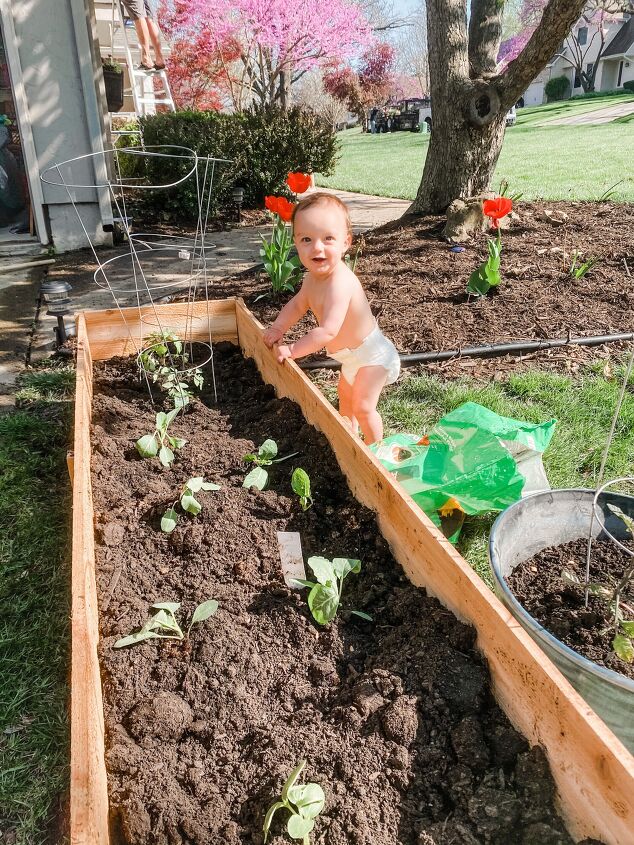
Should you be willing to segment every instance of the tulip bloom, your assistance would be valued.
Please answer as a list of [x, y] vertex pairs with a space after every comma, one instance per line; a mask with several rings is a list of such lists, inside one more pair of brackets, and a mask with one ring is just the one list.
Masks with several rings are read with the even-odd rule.
[[279, 218], [285, 222], [290, 222], [292, 215], [295, 206], [284, 197], [278, 197], [271, 195], [265, 197], [265, 207], [274, 214], [278, 214]]
[[512, 201], [508, 198], [500, 196], [492, 200], [485, 200], [483, 203], [483, 210], [485, 215], [491, 219], [493, 228], [499, 228], [499, 220], [507, 215], [512, 209]]
[[308, 190], [310, 186], [311, 180], [310, 174], [306, 174], [299, 172], [292, 172], [288, 174], [286, 182], [293, 193], [297, 194], [301, 194]]

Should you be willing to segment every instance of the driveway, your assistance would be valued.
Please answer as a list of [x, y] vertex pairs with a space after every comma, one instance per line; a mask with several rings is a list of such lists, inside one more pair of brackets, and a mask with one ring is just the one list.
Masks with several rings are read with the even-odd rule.
[[539, 126], [568, 125], [593, 125], [611, 122], [617, 118], [634, 113], [634, 101], [630, 101], [625, 103], [602, 108], [574, 116], [566, 117], [543, 122]]

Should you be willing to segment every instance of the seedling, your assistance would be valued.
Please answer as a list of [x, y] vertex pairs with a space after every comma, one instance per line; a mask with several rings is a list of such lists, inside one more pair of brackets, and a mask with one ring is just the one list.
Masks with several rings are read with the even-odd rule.
[[264, 467], [287, 460], [292, 457], [296, 456], [299, 452], [295, 452], [280, 458], [277, 457], [278, 449], [276, 442], [271, 439], [267, 439], [259, 448], [257, 454], [251, 453], [244, 456], [243, 460], [247, 462], [255, 464], [255, 468], [248, 473], [243, 482], [243, 487], [247, 488], [254, 487], [260, 490], [264, 489], [268, 481], [268, 472]]
[[184, 350], [184, 345], [176, 333], [165, 331], [150, 335], [148, 339], [149, 344], [139, 357], [139, 363], [144, 370], [151, 378], [154, 383], [160, 380], [160, 386], [174, 402], [175, 408], [181, 408], [188, 404], [193, 395], [190, 385], [190, 378], [196, 388], [201, 389], [204, 383], [204, 378], [200, 369], [187, 370], [189, 355]]
[[582, 279], [594, 266], [598, 262], [598, 258], [594, 257], [589, 258], [586, 262], [581, 262], [582, 255], [576, 249], [573, 254], [573, 258], [572, 263], [569, 269], [569, 274], [576, 279]]
[[[317, 583], [301, 579], [296, 579], [299, 584], [311, 588], [308, 597], [308, 604], [315, 621], [324, 626], [335, 617], [341, 600], [343, 583], [347, 575], [351, 572], [357, 574], [361, 571], [361, 561], [356, 559], [336, 558], [332, 561], [320, 556], [313, 556], [306, 561], [317, 579]], [[372, 621], [372, 617], [364, 612], [354, 610], [350, 612], [368, 621]]]
[[171, 465], [175, 457], [173, 450], [177, 450], [183, 447], [186, 443], [185, 439], [168, 435], [169, 426], [179, 412], [179, 407], [169, 412], [158, 412], [156, 416], [155, 431], [151, 434], [144, 435], [136, 441], [136, 447], [141, 457], [148, 458], [158, 456], [162, 465], [167, 467]]
[[491, 288], [499, 286], [501, 279], [500, 271], [501, 255], [501, 245], [499, 229], [497, 239], [488, 239], [487, 244], [489, 254], [487, 260], [480, 265], [470, 276], [467, 286], [467, 292], [479, 296], [484, 296]]
[[291, 484], [293, 491], [298, 495], [300, 502], [300, 506], [304, 512], [313, 504], [313, 499], [311, 493], [311, 485], [309, 475], [301, 468], [296, 468], [293, 473], [291, 480]]
[[153, 604], [150, 608], [156, 612], [150, 617], [139, 631], [117, 640], [114, 644], [114, 648], [120, 648], [142, 642], [151, 639], [168, 639], [181, 641], [190, 635], [191, 628], [194, 624], [201, 623], [215, 614], [218, 608], [217, 600], [210, 599], [198, 605], [194, 611], [187, 631], [184, 634], [175, 616], [180, 607], [180, 603], [172, 602], [161, 602]]
[[619, 181], [606, 190], [604, 193], [597, 198], [597, 202], [606, 202], [612, 199], [616, 195], [617, 191], [615, 189], [625, 180], [619, 180]]
[[297, 784], [297, 780], [306, 764], [305, 760], [299, 763], [291, 773], [283, 787], [280, 800], [275, 802], [267, 811], [263, 825], [264, 843], [267, 842], [273, 818], [278, 809], [286, 809], [292, 814], [287, 822], [287, 830], [290, 837], [296, 840], [302, 840], [303, 845], [309, 845], [309, 834], [313, 830], [316, 816], [322, 811], [325, 801], [325, 796], [322, 787], [316, 783]]
[[[180, 504], [183, 510], [195, 516], [199, 514], [202, 509], [202, 505], [195, 499], [195, 494], [202, 490], [205, 491], [216, 491], [221, 489], [220, 486], [210, 482], [205, 482], [203, 477], [192, 477], [183, 486], [179, 496]], [[166, 533], [171, 533], [176, 527], [179, 517], [179, 513], [175, 510], [176, 500], [171, 507], [165, 512], [161, 520], [161, 530]]]

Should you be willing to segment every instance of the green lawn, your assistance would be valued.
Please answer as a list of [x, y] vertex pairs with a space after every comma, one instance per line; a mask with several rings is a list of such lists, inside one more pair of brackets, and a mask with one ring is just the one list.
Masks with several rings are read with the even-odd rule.
[[539, 106], [522, 108], [517, 110], [517, 126], [527, 126], [562, 118], [566, 118], [617, 105], [634, 101], [634, 95], [626, 94], [611, 95], [565, 100], [549, 103]]
[[[502, 179], [507, 179], [511, 193], [522, 193], [525, 200], [545, 199], [595, 200], [620, 181], [611, 199], [617, 201], [634, 201], [634, 175], [631, 168], [632, 128], [626, 120], [601, 125], [569, 126], [535, 126], [536, 122], [560, 116], [564, 107], [566, 116], [573, 111], [582, 112], [619, 102], [634, 102], [634, 97], [620, 96], [556, 103], [532, 109], [519, 110], [518, 125], [508, 129], [492, 185], [495, 190]], [[363, 134], [357, 129], [340, 132], [341, 158], [332, 177], [317, 176], [318, 185], [370, 194], [413, 199], [419, 184], [430, 135], [405, 132], [377, 135]]]
[[[608, 381], [603, 375], [587, 370], [575, 378], [548, 372], [532, 371], [512, 375], [502, 382], [479, 382], [467, 378], [455, 381], [444, 381], [429, 375], [406, 378], [385, 395], [380, 407], [387, 433], [402, 431], [424, 434], [444, 414], [469, 401], [477, 402], [500, 414], [536, 423], [555, 417], [558, 421], [552, 441], [544, 455], [544, 465], [552, 487], [594, 486], [623, 375], [620, 366], [615, 376]], [[606, 470], [606, 479], [631, 474], [634, 463], [634, 394], [627, 392]], [[489, 531], [494, 515], [467, 519], [458, 547], [478, 573], [490, 583], [486, 551]]]
[[67, 367], [57, 371], [33, 372], [25, 377], [21, 398], [33, 405], [0, 417], [0, 608], [0, 841], [19, 845], [42, 845], [61, 841], [58, 836], [50, 837], [60, 799], [67, 787], [67, 764], [68, 735], [67, 718], [69, 633], [69, 535], [70, 513], [69, 488], [65, 457], [69, 440], [74, 374]]

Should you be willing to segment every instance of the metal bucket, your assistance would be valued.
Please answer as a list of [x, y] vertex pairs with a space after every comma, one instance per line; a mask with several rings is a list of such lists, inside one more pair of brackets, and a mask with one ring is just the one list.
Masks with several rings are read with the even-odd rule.
[[[529, 615], [514, 596], [505, 580], [519, 564], [547, 547], [560, 545], [582, 537], [588, 537], [595, 491], [582, 489], [564, 489], [536, 493], [510, 506], [495, 520], [489, 539], [489, 556], [496, 594], [521, 625], [542, 648], [573, 686], [630, 751], [634, 754], [634, 680], [599, 665], [578, 654], [560, 641]], [[634, 497], [604, 491], [598, 499], [598, 508], [607, 529], [618, 541], [627, 538], [628, 533], [622, 521], [607, 508], [608, 502], [617, 505], [624, 512], [634, 518]], [[600, 520], [594, 519], [593, 536], [600, 538], [605, 537]]]

